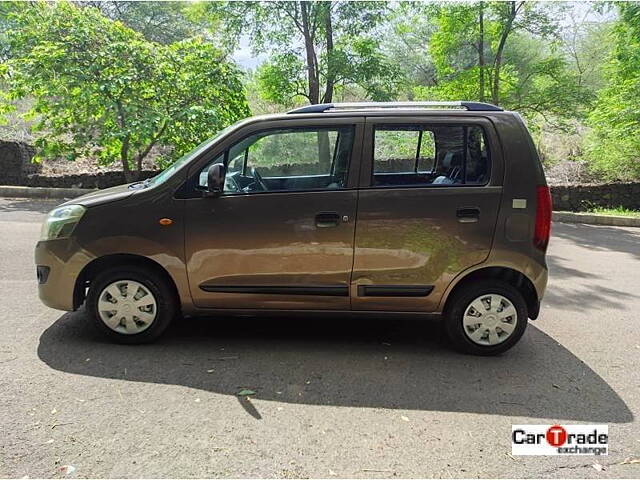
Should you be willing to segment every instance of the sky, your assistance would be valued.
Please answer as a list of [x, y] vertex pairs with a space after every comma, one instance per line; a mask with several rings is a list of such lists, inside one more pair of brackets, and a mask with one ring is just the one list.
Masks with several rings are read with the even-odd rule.
[[233, 53], [233, 58], [237, 64], [246, 69], [254, 69], [267, 59], [267, 57], [264, 53], [257, 56], [254, 55], [250, 46], [248, 36], [243, 36], [240, 40], [238, 49]]

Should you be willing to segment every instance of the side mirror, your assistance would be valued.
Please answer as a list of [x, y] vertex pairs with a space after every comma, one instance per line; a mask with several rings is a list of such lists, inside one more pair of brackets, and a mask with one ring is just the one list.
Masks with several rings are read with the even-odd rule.
[[209, 167], [207, 174], [207, 189], [206, 196], [213, 197], [219, 196], [223, 193], [226, 170], [225, 166], [220, 163], [215, 163]]

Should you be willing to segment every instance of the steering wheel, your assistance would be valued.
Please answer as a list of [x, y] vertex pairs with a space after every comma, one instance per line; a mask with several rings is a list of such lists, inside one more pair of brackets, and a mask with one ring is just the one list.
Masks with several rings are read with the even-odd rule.
[[255, 184], [259, 185], [262, 191], [267, 191], [268, 189], [267, 185], [264, 182], [261, 175], [258, 172], [255, 167], [251, 167], [250, 173], [254, 180]]
[[239, 172], [235, 172], [226, 175], [225, 180], [225, 190], [232, 192], [241, 192], [242, 189], [237, 179]]

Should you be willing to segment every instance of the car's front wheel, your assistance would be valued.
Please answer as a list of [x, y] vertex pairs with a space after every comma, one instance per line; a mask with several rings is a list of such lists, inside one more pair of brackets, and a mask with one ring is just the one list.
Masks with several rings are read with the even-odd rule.
[[462, 352], [477, 355], [495, 355], [506, 351], [516, 344], [524, 333], [528, 322], [527, 307], [522, 294], [510, 284], [496, 280], [488, 280], [479, 284], [474, 284], [464, 287], [455, 293], [448, 303], [444, 318], [447, 335], [455, 347]]
[[177, 302], [174, 294], [164, 277], [153, 270], [133, 266], [110, 269], [98, 275], [92, 282], [87, 297], [86, 308], [95, 326], [112, 340], [130, 344], [151, 342], [158, 338], [170, 324], [176, 314]]

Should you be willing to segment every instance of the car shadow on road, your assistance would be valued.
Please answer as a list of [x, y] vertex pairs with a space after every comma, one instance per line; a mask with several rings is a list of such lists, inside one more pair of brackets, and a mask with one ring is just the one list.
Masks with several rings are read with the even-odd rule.
[[[441, 337], [439, 325], [433, 321], [399, 320], [308, 320], [241, 318], [216, 318], [186, 319], [175, 323], [157, 343], [151, 345], [129, 346], [106, 343], [93, 331], [82, 311], [63, 315], [40, 336], [38, 357], [53, 369], [75, 374], [148, 383], [180, 385], [222, 394], [235, 395], [242, 389], [252, 389], [257, 399], [301, 404], [461, 412], [596, 422], [632, 422], [633, 415], [623, 401], [601, 377], [564, 347], [531, 324], [519, 345], [499, 357], [472, 357], [453, 352]], [[246, 411], [257, 419], [261, 415], [250, 401], [239, 399]]]
[[552, 236], [562, 238], [570, 241], [578, 245], [589, 249], [594, 252], [603, 251], [611, 251], [629, 253], [640, 259], [640, 228], [626, 228], [590, 225], [586, 224], [562, 223], [554, 222], [552, 229]]
[[561, 310], [584, 312], [605, 308], [618, 309], [632, 309], [633, 305], [618, 301], [622, 297], [628, 299], [638, 299], [638, 295], [627, 291], [623, 291], [605, 286], [611, 283], [609, 279], [596, 274], [590, 271], [582, 271], [572, 267], [575, 262], [554, 254], [547, 254], [547, 260], [551, 282], [545, 293], [543, 301], [545, 305]]

